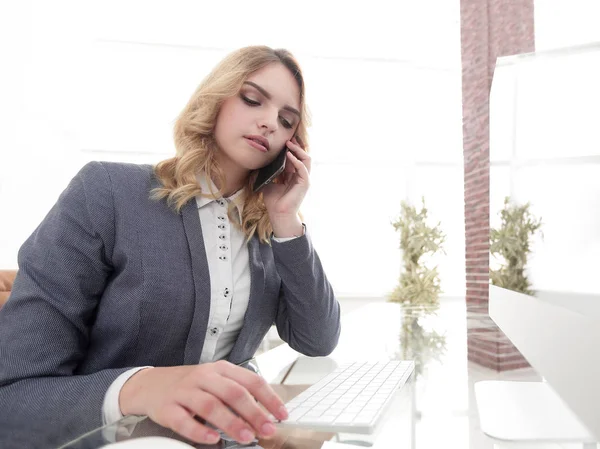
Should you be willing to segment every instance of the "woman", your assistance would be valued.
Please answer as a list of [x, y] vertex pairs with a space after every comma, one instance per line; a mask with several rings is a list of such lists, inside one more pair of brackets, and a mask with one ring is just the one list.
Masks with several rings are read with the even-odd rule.
[[[20, 249], [18, 274], [11, 297], [0, 313], [0, 407], [12, 413], [0, 413], [1, 442], [16, 441], [19, 429], [43, 431], [50, 442], [58, 444], [126, 414], [147, 414], [155, 421], [198, 443], [215, 443], [219, 438], [216, 432], [193, 417], [200, 417], [242, 442], [273, 435], [275, 428], [257, 402], [279, 419], [286, 419], [285, 407], [270, 387], [254, 373], [234, 365], [251, 358], [273, 322], [282, 338], [294, 349], [312, 357], [331, 353], [340, 333], [338, 304], [298, 214], [309, 185], [310, 159], [305, 148], [307, 119], [302, 72], [288, 51], [252, 46], [230, 54], [204, 79], [175, 123], [176, 156], [153, 167], [99, 162], [87, 164], [75, 177], [45, 219]], [[284, 147], [288, 147], [286, 171], [257, 195], [251, 188], [257, 169], [269, 164]]]

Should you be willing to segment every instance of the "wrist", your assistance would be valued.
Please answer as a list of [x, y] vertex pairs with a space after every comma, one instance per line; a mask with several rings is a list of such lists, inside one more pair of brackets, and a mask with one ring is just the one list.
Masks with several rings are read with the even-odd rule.
[[295, 237], [303, 235], [304, 231], [302, 222], [299, 217], [297, 213], [291, 216], [287, 215], [283, 216], [276, 216], [270, 217], [271, 224], [273, 229], [273, 233], [276, 238], [284, 238]]
[[152, 371], [152, 368], [144, 368], [136, 373], [130, 378], [125, 383], [121, 389], [119, 395], [119, 407], [122, 415], [142, 415], [146, 414], [144, 405], [142, 402], [144, 386], [143, 385], [147, 375]]

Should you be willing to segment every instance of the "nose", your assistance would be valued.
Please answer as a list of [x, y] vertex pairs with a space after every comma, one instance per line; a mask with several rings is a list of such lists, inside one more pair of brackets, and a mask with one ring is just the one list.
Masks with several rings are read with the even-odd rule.
[[278, 112], [271, 110], [265, 110], [258, 119], [258, 125], [261, 130], [266, 130], [269, 132], [273, 132], [277, 130], [278, 124]]

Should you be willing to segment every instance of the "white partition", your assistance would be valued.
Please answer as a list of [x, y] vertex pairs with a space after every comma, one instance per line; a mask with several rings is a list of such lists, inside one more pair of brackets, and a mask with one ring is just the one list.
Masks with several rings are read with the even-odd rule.
[[504, 196], [509, 195], [520, 204], [530, 202], [532, 214], [543, 219], [542, 234], [535, 236], [527, 269], [535, 290], [562, 291], [575, 291], [592, 294], [600, 294], [600, 285], [597, 281], [597, 269], [600, 256], [600, 126], [600, 42], [577, 47], [499, 58], [495, 70], [490, 99], [490, 156], [492, 164], [490, 186], [490, 215], [492, 228], [501, 224], [498, 216]]
[[[600, 341], [600, 297], [563, 294], [559, 297], [554, 296], [551, 301], [542, 299], [490, 285], [489, 308], [490, 316], [538, 373], [543, 376], [552, 388], [596, 438], [600, 440], [600, 417], [598, 413], [600, 398], [600, 353], [597, 346]], [[580, 306], [566, 307], [572, 303]], [[549, 411], [540, 410], [540, 415]]]

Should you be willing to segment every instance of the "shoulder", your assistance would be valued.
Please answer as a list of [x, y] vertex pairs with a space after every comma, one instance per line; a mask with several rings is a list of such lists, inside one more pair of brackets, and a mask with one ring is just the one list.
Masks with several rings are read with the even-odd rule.
[[152, 165], [142, 165], [126, 163], [104, 162], [94, 161], [87, 163], [82, 167], [74, 178], [65, 192], [66, 196], [78, 199], [86, 203], [90, 209], [103, 209], [104, 214], [110, 209], [124, 205], [128, 208], [131, 203], [141, 202], [145, 204], [148, 200], [155, 183], [154, 171]]
[[156, 183], [153, 166], [127, 163], [103, 162], [96, 161], [88, 163], [82, 167], [76, 177], [83, 185], [84, 190], [95, 195], [105, 193], [113, 197], [123, 195], [133, 196], [137, 193], [147, 196], [149, 191], [154, 187]]
[[152, 165], [145, 165], [126, 163], [92, 161], [85, 164], [78, 174], [84, 181], [91, 182], [96, 182], [125, 183], [148, 182], [152, 180], [154, 171]]

